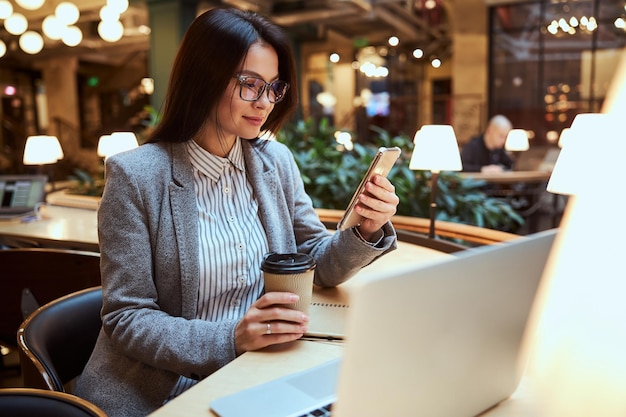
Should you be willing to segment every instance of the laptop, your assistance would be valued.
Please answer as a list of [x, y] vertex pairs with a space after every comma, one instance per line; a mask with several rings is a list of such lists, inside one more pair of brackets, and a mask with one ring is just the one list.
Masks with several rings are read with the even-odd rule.
[[37, 205], [45, 200], [45, 189], [47, 182], [47, 176], [43, 175], [0, 175], [0, 219], [11, 219], [34, 215]]
[[[523, 340], [530, 311], [557, 229], [552, 229], [503, 243], [466, 250], [452, 257], [420, 267], [410, 268], [368, 281], [356, 289], [353, 296], [347, 326], [344, 352], [341, 358], [216, 399], [210, 403], [211, 410], [221, 417], [295, 417], [309, 415], [324, 415], [323, 407], [331, 403], [332, 417], [384, 416], [473, 417], [504, 400], [513, 393], [520, 381], [526, 358]], [[320, 409], [316, 414], [306, 414], [313, 409]]]

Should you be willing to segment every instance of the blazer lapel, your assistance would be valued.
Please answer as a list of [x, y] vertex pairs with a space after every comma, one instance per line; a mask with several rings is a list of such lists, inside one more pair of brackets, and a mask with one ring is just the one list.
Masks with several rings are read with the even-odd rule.
[[261, 154], [250, 141], [245, 140], [241, 142], [246, 164], [246, 173], [254, 191], [254, 195], [259, 205], [259, 213], [261, 222], [265, 230], [268, 242], [269, 251], [282, 252], [288, 247], [285, 243], [285, 237], [277, 232], [284, 229], [282, 217], [287, 217], [287, 214], [281, 211], [280, 198], [282, 194], [278, 188], [279, 184], [276, 169], [274, 166], [264, 162], [264, 158]]
[[199, 249], [198, 224], [198, 218], [194, 186], [193, 171], [189, 162], [186, 148], [184, 143], [175, 143], [170, 145], [172, 172], [172, 180], [169, 186], [170, 205], [172, 212], [172, 220], [174, 225], [176, 242], [179, 250], [181, 282], [182, 288], [186, 289], [182, 295], [182, 317], [192, 318], [196, 316], [197, 298], [199, 287], [199, 262], [198, 253]]

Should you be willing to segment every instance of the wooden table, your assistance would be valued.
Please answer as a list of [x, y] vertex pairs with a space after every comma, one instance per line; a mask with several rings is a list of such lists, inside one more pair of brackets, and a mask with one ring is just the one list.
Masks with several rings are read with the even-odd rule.
[[[282, 345], [278, 345], [256, 352], [248, 352], [216, 372], [162, 407], [151, 413], [149, 417], [218, 417], [210, 409], [210, 401], [238, 391], [285, 375], [312, 367], [341, 356], [343, 349], [342, 343], [301, 340]], [[541, 412], [532, 391], [532, 379], [524, 376], [518, 388], [509, 398], [480, 415], [480, 417], [545, 417]]]
[[552, 172], [548, 170], [538, 170], [536, 171], [506, 171], [498, 173], [466, 172], [461, 172], [460, 176], [464, 178], [470, 178], [487, 182], [493, 184], [503, 184], [526, 183], [548, 182]]
[[0, 221], [0, 244], [11, 246], [41, 246], [99, 252], [97, 229], [97, 214], [95, 210], [48, 205], [40, 208], [41, 219], [25, 222], [19, 220]]

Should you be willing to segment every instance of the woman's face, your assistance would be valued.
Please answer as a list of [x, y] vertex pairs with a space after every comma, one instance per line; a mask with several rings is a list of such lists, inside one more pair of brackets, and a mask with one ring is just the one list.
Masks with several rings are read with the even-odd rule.
[[238, 74], [234, 74], [230, 84], [217, 106], [217, 117], [221, 131], [221, 136], [226, 138], [229, 142], [238, 136], [245, 139], [253, 139], [259, 136], [261, 128], [269, 115], [274, 108], [274, 104], [269, 101], [267, 93], [268, 86], [257, 101], [246, 101], [241, 99], [239, 81], [236, 76], [241, 75], [257, 77], [268, 83], [278, 79], [278, 55], [270, 45], [259, 43], [253, 43], [249, 49]]

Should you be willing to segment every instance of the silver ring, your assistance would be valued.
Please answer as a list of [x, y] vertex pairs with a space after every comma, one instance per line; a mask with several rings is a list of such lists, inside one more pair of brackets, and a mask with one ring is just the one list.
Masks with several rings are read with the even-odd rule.
[[267, 327], [266, 334], [268, 335], [272, 334], [271, 329], [271, 323], [267, 323]]

